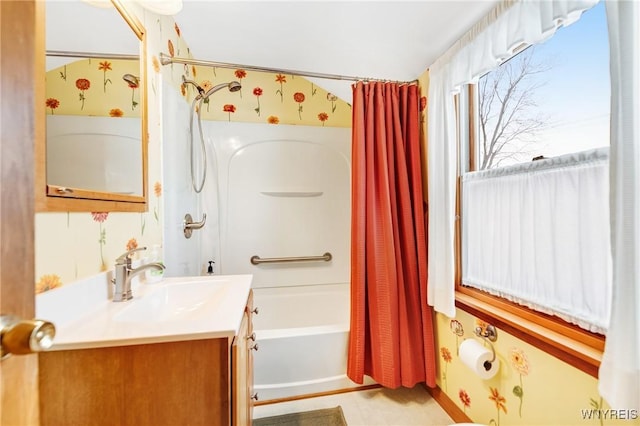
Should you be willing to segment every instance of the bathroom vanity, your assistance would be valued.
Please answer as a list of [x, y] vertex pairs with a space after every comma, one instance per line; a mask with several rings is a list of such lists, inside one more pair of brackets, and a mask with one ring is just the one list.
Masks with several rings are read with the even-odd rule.
[[252, 368], [255, 345], [252, 324], [253, 303], [250, 285], [252, 276], [246, 275], [225, 281], [224, 275], [215, 278], [195, 277], [188, 280], [166, 279], [156, 284], [138, 285], [132, 301], [118, 303], [107, 301], [80, 319], [66, 320], [60, 325], [53, 350], [41, 353], [39, 359], [41, 425], [250, 425], [252, 416]]

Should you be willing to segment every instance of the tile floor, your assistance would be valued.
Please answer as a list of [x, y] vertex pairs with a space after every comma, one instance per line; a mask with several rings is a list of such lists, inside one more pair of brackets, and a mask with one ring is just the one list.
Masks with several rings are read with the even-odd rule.
[[439, 405], [420, 384], [412, 388], [399, 388], [394, 390], [382, 388], [311, 398], [299, 400], [259, 406], [254, 408], [254, 418], [265, 417], [294, 412], [341, 406], [348, 426], [375, 426], [379, 425], [394, 426], [410, 426], [414, 425], [429, 426], [443, 426], [453, 424], [452, 420]]

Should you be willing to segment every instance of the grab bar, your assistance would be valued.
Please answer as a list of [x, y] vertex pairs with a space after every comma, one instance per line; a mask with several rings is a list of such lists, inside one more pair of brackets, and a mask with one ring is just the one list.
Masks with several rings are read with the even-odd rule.
[[263, 263], [283, 263], [296, 262], [319, 261], [331, 261], [332, 257], [331, 253], [327, 252], [320, 256], [289, 257], [271, 258], [260, 258], [259, 256], [255, 255], [250, 258], [250, 262], [254, 265], [257, 265]]

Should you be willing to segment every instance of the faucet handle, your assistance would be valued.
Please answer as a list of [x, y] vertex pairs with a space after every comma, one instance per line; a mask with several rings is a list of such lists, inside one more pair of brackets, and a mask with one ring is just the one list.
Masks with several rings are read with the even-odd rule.
[[123, 264], [125, 263], [130, 264], [131, 260], [130, 256], [135, 252], [145, 250], [148, 248], [146, 247], [140, 247], [128, 251], [120, 256], [116, 259], [116, 264]]

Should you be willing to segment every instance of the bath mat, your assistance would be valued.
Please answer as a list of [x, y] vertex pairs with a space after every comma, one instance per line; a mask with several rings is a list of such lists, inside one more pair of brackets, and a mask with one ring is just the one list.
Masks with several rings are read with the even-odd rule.
[[253, 421], [253, 426], [347, 426], [341, 407], [338, 406], [333, 408], [308, 411], [255, 419]]

